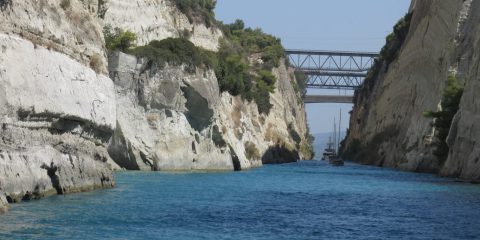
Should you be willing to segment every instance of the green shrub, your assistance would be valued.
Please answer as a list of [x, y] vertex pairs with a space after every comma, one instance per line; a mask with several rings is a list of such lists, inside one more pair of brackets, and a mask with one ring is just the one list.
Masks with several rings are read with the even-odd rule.
[[397, 22], [393, 29], [393, 33], [387, 36], [386, 41], [386, 45], [382, 49], [380, 53], [380, 58], [386, 62], [387, 66], [394, 61], [398, 54], [406, 38], [409, 31], [413, 12], [408, 13], [401, 19]]
[[215, 54], [199, 48], [189, 41], [182, 38], [168, 38], [160, 41], [155, 40], [144, 46], [136, 47], [128, 51], [129, 53], [141, 58], [146, 58], [153, 61], [161, 68], [167, 63], [174, 66], [186, 65], [188, 72], [194, 72], [196, 67], [214, 67], [217, 63]]
[[244, 84], [248, 81], [252, 81], [249, 79], [248, 72], [249, 66], [240, 55], [230, 55], [220, 60], [215, 72], [218, 80], [221, 91], [227, 91], [234, 96], [241, 95], [245, 92], [251, 90], [246, 88], [246, 85], [252, 85], [250, 84]]
[[237, 53], [245, 57], [255, 54], [260, 54], [264, 64], [263, 68], [268, 69], [279, 66], [280, 60], [284, 55], [284, 49], [279, 38], [266, 34], [260, 29], [245, 28], [245, 23], [241, 20], [237, 20], [231, 24], [226, 24], [222, 26], [226, 39], [230, 44], [232, 46], [236, 46]]
[[[221, 46], [218, 55], [219, 64], [216, 70], [216, 74], [222, 91], [227, 91], [233, 95], [240, 95], [249, 101], [254, 100], [257, 104], [260, 113], [268, 114], [272, 106], [270, 102], [270, 93], [274, 93], [276, 78], [271, 72], [273, 68], [280, 66], [280, 60], [284, 55], [284, 49], [279, 39], [264, 33], [259, 29], [245, 28], [245, 23], [241, 20], [236, 20], [234, 23], [222, 25], [222, 27], [225, 37], [221, 42]], [[251, 65], [249, 58], [253, 56], [257, 56], [262, 60], [262, 64]], [[234, 60], [230, 56], [235, 56]]]
[[118, 28], [113, 29], [109, 26], [104, 27], [104, 34], [106, 45], [107, 50], [111, 52], [118, 50], [119, 51], [126, 52], [130, 49], [135, 46], [134, 42], [136, 41], [136, 34], [132, 32], [123, 30]]
[[435, 140], [436, 149], [434, 153], [439, 159], [443, 163], [447, 159], [448, 155], [449, 149], [448, 145], [446, 141], [451, 127], [454, 116], [458, 112], [459, 106], [464, 89], [464, 84], [460, 83], [454, 75], [450, 75], [447, 80], [446, 88], [444, 89], [442, 102], [441, 103], [441, 111], [428, 111], [424, 113], [424, 116], [431, 118], [435, 118], [434, 125], [437, 130], [435, 135], [436, 141]]
[[262, 60], [266, 63], [270, 64], [271, 65], [267, 67], [269, 68], [274, 67], [278, 67], [280, 64], [280, 59], [284, 56], [285, 52], [284, 47], [278, 44], [274, 45], [268, 46], [263, 49], [262, 58]]
[[266, 83], [262, 81], [261, 81], [257, 83], [257, 85], [255, 90], [253, 93], [255, 103], [256, 102], [258, 109], [259, 113], [269, 115], [270, 111], [273, 106], [270, 102], [270, 87], [266, 85]]
[[270, 93], [274, 93], [275, 88], [276, 78], [272, 73], [272, 72], [265, 70], [259, 70], [258, 74], [257, 83], [263, 82], [265, 85], [265, 86]]
[[208, 27], [212, 26], [216, 22], [215, 18], [214, 11], [216, 4], [216, 0], [171, 0], [181, 12], [186, 15], [190, 22], [191, 23], [202, 21]]

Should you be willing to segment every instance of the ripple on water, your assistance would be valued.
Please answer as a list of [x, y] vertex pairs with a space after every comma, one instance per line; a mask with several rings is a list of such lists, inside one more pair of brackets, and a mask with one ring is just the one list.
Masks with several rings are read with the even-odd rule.
[[323, 162], [314, 161], [272, 166], [244, 172], [226, 173], [158, 173], [124, 172], [117, 174], [117, 188], [113, 189], [54, 197], [12, 206], [11, 211], [0, 219], [0, 239], [147, 239], [356, 239], [476, 239], [480, 234], [480, 186], [459, 183], [429, 175], [401, 172], [378, 168], [349, 164], [341, 168], [332, 167]]

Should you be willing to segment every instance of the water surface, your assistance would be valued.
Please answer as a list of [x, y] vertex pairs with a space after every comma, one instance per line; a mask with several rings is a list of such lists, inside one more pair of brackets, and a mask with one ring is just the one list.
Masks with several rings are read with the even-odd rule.
[[12, 205], [10, 212], [0, 218], [0, 239], [216, 239], [423, 239], [480, 239], [480, 186], [459, 183], [429, 175], [417, 174], [349, 164], [342, 168], [331, 167], [323, 162], [315, 161], [269, 166], [250, 171], [230, 173], [157, 173], [125, 172], [116, 174], [117, 185], [115, 189], [53, 197], [38, 201]]

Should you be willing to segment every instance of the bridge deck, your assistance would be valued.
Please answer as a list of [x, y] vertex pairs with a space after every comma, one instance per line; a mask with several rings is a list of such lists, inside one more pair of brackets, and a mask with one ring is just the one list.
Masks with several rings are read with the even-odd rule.
[[322, 95], [307, 95], [304, 99], [305, 104], [320, 103], [353, 103], [353, 96], [340, 96]]
[[292, 54], [313, 55], [321, 55], [342, 56], [348, 56], [369, 57], [378, 57], [379, 55], [378, 53], [372, 52], [366, 52], [346, 51], [337, 51], [317, 50], [307, 50], [291, 49], [287, 49], [286, 48], [285, 53], [289, 55]]

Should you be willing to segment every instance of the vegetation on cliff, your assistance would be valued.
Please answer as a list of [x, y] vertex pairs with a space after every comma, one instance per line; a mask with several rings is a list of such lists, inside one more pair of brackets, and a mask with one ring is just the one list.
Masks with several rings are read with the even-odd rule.
[[241, 96], [247, 100], [256, 102], [260, 113], [269, 114], [272, 105], [270, 101], [270, 93], [274, 92], [276, 79], [271, 70], [280, 65], [280, 60], [284, 54], [284, 50], [279, 39], [264, 33], [259, 29], [245, 28], [241, 19], [231, 24], [223, 25], [225, 37], [221, 42], [219, 51], [215, 53], [198, 47], [186, 39], [182, 38], [170, 38], [159, 41], [155, 40], [144, 46], [134, 47], [135, 35], [128, 31], [106, 27], [104, 31], [107, 49], [112, 52], [117, 50], [152, 60], [161, 68], [167, 63], [174, 66], [185, 65], [189, 72], [194, 72], [197, 67], [211, 69], [215, 71], [221, 91], [225, 91], [235, 96]]
[[159, 68], [163, 68], [167, 63], [174, 66], [185, 65], [188, 72], [195, 72], [196, 67], [203, 67], [212, 68], [218, 65], [215, 53], [199, 48], [189, 41], [181, 38], [168, 38], [160, 41], [155, 40], [149, 43], [148, 45], [136, 47], [128, 50], [129, 53], [142, 58], [147, 58], [155, 62]]
[[191, 23], [196, 22], [200, 22], [204, 23], [208, 27], [216, 23], [214, 11], [216, 4], [216, 0], [170, 0], [182, 13], [186, 15], [190, 22]]
[[464, 84], [459, 81], [454, 75], [449, 75], [443, 94], [443, 98], [441, 104], [441, 109], [437, 111], [428, 111], [423, 114], [427, 117], [435, 119], [433, 124], [436, 130], [435, 135], [436, 140], [433, 142], [436, 146], [434, 153], [439, 159], [442, 163], [446, 161], [449, 151], [449, 147], [447, 143], [447, 139], [452, 123], [454, 116], [458, 112], [461, 98], [463, 94], [464, 88]]
[[[260, 29], [246, 28], [244, 22], [238, 19], [234, 23], [226, 24], [215, 21], [216, 26], [224, 32], [224, 38], [220, 40], [220, 46], [218, 52], [212, 52], [196, 46], [188, 40], [190, 34], [185, 34], [179, 38], [169, 38], [159, 41], [155, 40], [144, 46], [135, 46], [136, 35], [128, 31], [106, 27], [104, 31], [107, 49], [111, 52], [116, 50], [132, 54], [141, 58], [147, 58], [161, 68], [167, 65], [178, 66], [184, 66], [187, 71], [193, 73], [199, 68], [214, 70], [221, 92], [228, 92], [234, 96], [239, 96], [248, 101], [254, 101], [257, 105], [259, 113], [268, 115], [273, 106], [270, 102], [270, 94], [274, 92], [277, 79], [272, 72], [274, 68], [279, 67], [284, 54], [284, 49], [279, 38], [266, 34]], [[208, 27], [214, 20], [213, 9], [217, 1], [209, 0], [202, 1], [180, 0], [171, 0], [191, 21], [204, 20]], [[291, 82], [299, 97], [299, 103], [303, 102], [300, 98], [306, 93], [305, 76], [301, 76], [295, 73], [297, 81]], [[309, 141], [304, 141], [297, 147], [302, 148], [305, 156], [313, 155], [313, 150]]]
[[123, 30], [118, 28], [112, 29], [112, 27], [110, 26], [105, 26], [104, 31], [103, 30], [107, 50], [110, 52], [117, 51], [127, 52], [130, 49], [135, 46], [134, 42], [136, 41], [136, 34], [132, 32]]
[[218, 53], [219, 64], [215, 70], [221, 90], [226, 91], [235, 96], [240, 95], [249, 101], [254, 100], [257, 104], [260, 113], [268, 114], [272, 106], [270, 103], [270, 93], [274, 92], [274, 87], [276, 80], [275, 76], [271, 73], [272, 69], [280, 65], [280, 60], [284, 54], [284, 49], [279, 38], [266, 34], [259, 29], [245, 28], [244, 21], [237, 20], [231, 24], [221, 25], [225, 36], [221, 43], [221, 47]]

